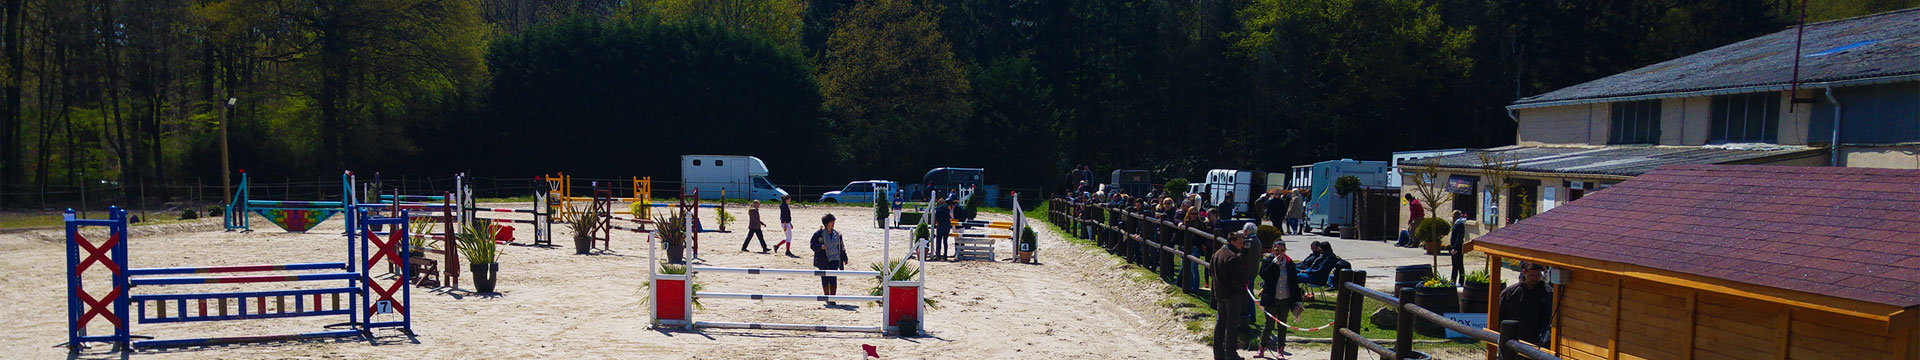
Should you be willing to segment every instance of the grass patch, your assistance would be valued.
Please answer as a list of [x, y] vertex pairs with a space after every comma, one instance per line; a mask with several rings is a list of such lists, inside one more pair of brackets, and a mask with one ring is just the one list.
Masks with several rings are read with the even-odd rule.
[[[0, 229], [61, 227], [65, 224], [62, 212], [34, 212], [32, 213], [0, 213]], [[157, 211], [145, 214], [152, 217], [142, 217], [141, 222], [130, 224], [135, 226], [152, 225], [157, 225], [190, 221], [178, 219], [179, 211], [171, 211], [161, 212]], [[88, 211], [88, 218], [95, 219], [105, 219], [108, 214], [105, 210]], [[142, 216], [141, 212], [129, 210], [129, 216]]]
[[61, 226], [64, 222], [63, 217], [58, 214], [0, 214], [0, 228], [15, 228]]

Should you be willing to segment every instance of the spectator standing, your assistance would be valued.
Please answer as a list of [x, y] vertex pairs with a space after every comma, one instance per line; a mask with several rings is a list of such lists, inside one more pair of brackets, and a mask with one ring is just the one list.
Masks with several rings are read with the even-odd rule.
[[[1216, 285], [1217, 294], [1228, 294], [1247, 289], [1251, 275], [1244, 270], [1249, 267], [1248, 260], [1258, 258], [1241, 253], [1247, 237], [1242, 232], [1229, 236], [1228, 246], [1223, 246], [1212, 254], [1210, 267], [1214, 269], [1212, 282]], [[1237, 351], [1240, 331], [1246, 326], [1244, 317], [1228, 314], [1240, 314], [1246, 311], [1246, 303], [1238, 296], [1229, 296], [1217, 295], [1212, 297], [1214, 306], [1217, 310], [1216, 323], [1213, 334], [1214, 359], [1241, 359]]]
[[1466, 216], [1463, 211], [1455, 210], [1452, 214], [1452, 221], [1450, 235], [1451, 241], [1449, 245], [1452, 267], [1451, 276], [1454, 283], [1458, 284], [1463, 279], [1464, 271], [1462, 247], [1466, 237]]
[[[1302, 299], [1304, 291], [1293, 275], [1300, 271], [1295, 262], [1285, 254], [1286, 246], [1283, 240], [1274, 240], [1258, 274], [1265, 285], [1261, 292], [1260, 301], [1266, 314], [1282, 319], [1297, 317], [1303, 310]], [[1259, 358], [1265, 358], [1265, 350], [1273, 347], [1282, 359], [1289, 355], [1285, 350], [1286, 338], [1289, 329], [1284, 325], [1276, 323], [1270, 318], [1262, 330], [1260, 338], [1263, 342]]]
[[[822, 218], [822, 228], [813, 235], [809, 247], [814, 250], [813, 260], [815, 267], [819, 270], [843, 270], [848, 257], [842, 235], [834, 230], [835, 218], [829, 213]], [[833, 276], [822, 276], [823, 294], [828, 295], [837, 295], [837, 278]], [[830, 307], [835, 306], [835, 302], [829, 301], [825, 304]]]
[[1273, 227], [1286, 231], [1290, 231], [1290, 227], [1285, 224], [1285, 220], [1288, 215], [1288, 204], [1291, 200], [1290, 192], [1281, 190], [1275, 191], [1268, 197], [1268, 201], [1260, 206], [1266, 207], [1266, 215], [1271, 222]]
[[934, 230], [934, 239], [930, 239], [933, 243], [935, 259], [943, 259], [947, 258], [948, 240], [949, 234], [952, 228], [952, 221], [954, 218], [954, 210], [953, 206], [956, 201], [954, 195], [951, 194], [939, 205], [935, 207], [933, 216]]
[[765, 237], [761, 229], [765, 225], [761, 220], [759, 210], [759, 201], [754, 199], [748, 212], [749, 217], [748, 222], [749, 227], [746, 238], [743, 241], [741, 251], [744, 252], [748, 251], [748, 246], [753, 239], [758, 236], [763, 253], [771, 252], [767, 246]]
[[1305, 231], [1304, 219], [1306, 218], [1305, 205], [1307, 195], [1306, 190], [1296, 189], [1292, 195], [1287, 214], [1288, 218], [1288, 226], [1291, 230], [1292, 234], [1297, 235], [1303, 234]]
[[1545, 344], [1544, 340], [1548, 332], [1553, 312], [1552, 306], [1553, 290], [1550, 285], [1544, 283], [1544, 267], [1538, 264], [1525, 264], [1523, 268], [1521, 281], [1504, 289], [1500, 294], [1499, 311], [1500, 320], [1514, 320], [1518, 322], [1515, 327], [1498, 329], [1504, 333], [1512, 333], [1517, 338], [1535, 344]]

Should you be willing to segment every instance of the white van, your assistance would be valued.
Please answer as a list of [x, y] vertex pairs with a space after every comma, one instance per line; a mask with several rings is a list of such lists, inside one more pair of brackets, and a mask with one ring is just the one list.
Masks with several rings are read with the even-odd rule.
[[789, 194], [768, 181], [769, 169], [760, 159], [750, 156], [726, 155], [683, 155], [681, 159], [682, 167], [682, 184], [690, 191], [697, 188], [700, 199], [720, 199], [723, 195], [729, 199], [747, 199], [767, 201], [776, 201]]

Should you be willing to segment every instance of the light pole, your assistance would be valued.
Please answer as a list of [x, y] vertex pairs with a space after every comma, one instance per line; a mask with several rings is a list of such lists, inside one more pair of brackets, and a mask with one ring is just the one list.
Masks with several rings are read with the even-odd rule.
[[223, 191], [222, 196], [231, 196], [232, 192], [230, 180], [228, 133], [228, 126], [227, 113], [233, 105], [237, 102], [237, 98], [230, 97], [220, 110], [219, 127]]

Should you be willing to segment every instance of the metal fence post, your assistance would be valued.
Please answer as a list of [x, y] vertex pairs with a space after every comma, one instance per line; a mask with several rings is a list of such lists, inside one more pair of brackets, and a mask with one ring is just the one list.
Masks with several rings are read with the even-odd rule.
[[1410, 307], [1415, 306], [1412, 300], [1415, 290], [1411, 287], [1403, 288], [1396, 294], [1398, 302], [1395, 306], [1396, 318], [1397, 322], [1394, 355], [1394, 359], [1412, 359], [1412, 340], [1414, 332], [1415, 316], [1409, 311]]

